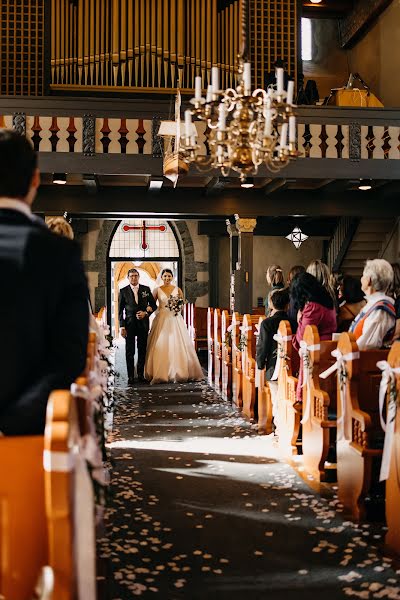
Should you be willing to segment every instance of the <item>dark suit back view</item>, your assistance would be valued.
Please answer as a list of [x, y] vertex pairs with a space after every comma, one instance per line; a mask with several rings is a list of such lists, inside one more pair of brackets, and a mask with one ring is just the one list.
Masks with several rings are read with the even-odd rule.
[[88, 296], [87, 283], [80, 257], [79, 247], [72, 241], [49, 232], [46, 227], [18, 210], [0, 209], [0, 329], [2, 337], [2, 348], [0, 360], [0, 429], [4, 434], [15, 435], [40, 434], [44, 431], [46, 405], [50, 391], [57, 388], [68, 388], [85, 367], [88, 330]]

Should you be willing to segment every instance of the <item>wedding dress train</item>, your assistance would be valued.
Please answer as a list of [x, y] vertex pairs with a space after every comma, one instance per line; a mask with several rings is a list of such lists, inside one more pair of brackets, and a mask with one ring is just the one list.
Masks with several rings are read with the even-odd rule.
[[[145, 367], [145, 378], [152, 384], [166, 382], [184, 382], [190, 380], [202, 380], [204, 376], [192, 342], [181, 314], [176, 315], [167, 307], [168, 297], [162, 289], [156, 287], [155, 296], [159, 303], [148, 338]], [[174, 287], [171, 295], [178, 298], [178, 288]]]

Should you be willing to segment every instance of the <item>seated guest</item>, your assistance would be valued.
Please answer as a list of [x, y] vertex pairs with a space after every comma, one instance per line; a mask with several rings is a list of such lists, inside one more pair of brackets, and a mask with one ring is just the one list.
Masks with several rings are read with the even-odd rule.
[[360, 279], [347, 275], [343, 277], [341, 285], [341, 296], [342, 302], [339, 309], [338, 318], [338, 332], [348, 331], [349, 328], [352, 322], [363, 308], [366, 303], [362, 289]]
[[[289, 306], [288, 311], [288, 316], [292, 326], [292, 333], [296, 333], [297, 327], [297, 311], [295, 309], [292, 297], [290, 296]], [[290, 270], [287, 279], [287, 284], [289, 288], [293, 279], [297, 274], [305, 272], [305, 267], [302, 265], [294, 265]]]
[[395, 332], [393, 337], [393, 341], [400, 339], [400, 263], [392, 263], [393, 273], [394, 271], [394, 277], [393, 284], [391, 290], [391, 295], [395, 301], [396, 319], [396, 323]]
[[393, 284], [394, 275], [392, 266], [385, 259], [375, 259], [373, 260], [367, 260], [361, 279], [361, 287], [366, 297], [367, 303], [359, 314], [351, 324], [349, 331], [353, 333], [357, 340], [358, 347], [363, 350], [373, 348], [380, 348], [391, 341], [394, 333], [396, 316], [394, 303], [393, 299], [386, 294]]
[[31, 214], [31, 206], [40, 182], [36, 153], [28, 140], [14, 131], [2, 129], [0, 133], [0, 278], [3, 286], [0, 298], [0, 327], [7, 346], [0, 362], [0, 431], [6, 435], [43, 434], [48, 396], [53, 389], [67, 389], [85, 367], [88, 335], [87, 283], [80, 257], [79, 247], [73, 241], [53, 234]]
[[[298, 328], [296, 334], [292, 339], [292, 343], [295, 350], [299, 351], [300, 345], [300, 341], [303, 339], [304, 331], [307, 325], [314, 325], [317, 327], [321, 341], [331, 339], [332, 333], [336, 332], [337, 321], [336, 320], [336, 312], [332, 297], [324, 286], [309, 272], [298, 274], [293, 280], [291, 285], [290, 292], [295, 307], [298, 312]], [[301, 400], [302, 391], [301, 391], [303, 367], [300, 360], [299, 384], [297, 390], [297, 398]]]
[[332, 299], [336, 310], [338, 309], [338, 304], [336, 292], [332, 284], [332, 278], [331, 273], [328, 266], [320, 260], [314, 260], [309, 264], [307, 268], [307, 272], [314, 276], [325, 288], [328, 292]]
[[281, 320], [288, 320], [287, 310], [289, 303], [289, 294], [287, 288], [273, 291], [270, 295], [269, 302], [270, 316], [262, 321], [260, 328], [256, 351], [256, 361], [259, 369], [265, 369], [266, 380], [268, 380], [271, 393], [273, 408], [273, 413], [275, 416], [277, 386], [277, 381], [270, 381], [273, 376], [277, 358], [277, 343], [274, 339], [274, 335], [277, 333]]
[[45, 220], [46, 224], [50, 231], [59, 235], [66, 237], [70, 239], [74, 239], [74, 234], [73, 230], [71, 226], [64, 217], [60, 216], [50, 217]]
[[282, 289], [285, 287], [283, 271], [281, 267], [278, 265], [273, 264], [268, 267], [266, 273], [266, 277], [267, 283], [271, 288], [265, 299], [264, 303], [266, 316], [269, 316], [269, 297], [272, 292], [277, 289]]

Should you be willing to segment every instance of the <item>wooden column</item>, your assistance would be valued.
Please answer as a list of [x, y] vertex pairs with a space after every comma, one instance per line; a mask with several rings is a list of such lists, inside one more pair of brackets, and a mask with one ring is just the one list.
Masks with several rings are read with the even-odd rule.
[[239, 247], [238, 258], [234, 278], [234, 310], [242, 314], [249, 313], [250, 315], [252, 311], [253, 295], [253, 233], [257, 223], [256, 219], [248, 219], [236, 218], [236, 227], [239, 233]]

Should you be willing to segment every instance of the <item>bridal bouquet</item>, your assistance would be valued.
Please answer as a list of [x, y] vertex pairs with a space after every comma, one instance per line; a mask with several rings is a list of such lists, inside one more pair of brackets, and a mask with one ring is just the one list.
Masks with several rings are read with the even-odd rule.
[[182, 308], [184, 304], [184, 300], [182, 298], [175, 296], [171, 295], [168, 299], [167, 306], [171, 312], [173, 312], [175, 316], [176, 316], [181, 313]]

